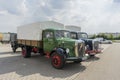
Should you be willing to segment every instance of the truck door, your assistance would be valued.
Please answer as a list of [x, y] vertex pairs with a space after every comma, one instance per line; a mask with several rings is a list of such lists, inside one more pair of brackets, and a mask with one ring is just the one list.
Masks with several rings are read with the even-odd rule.
[[52, 31], [44, 31], [43, 34], [43, 44], [44, 52], [50, 52], [54, 49], [55, 45], [54, 34]]

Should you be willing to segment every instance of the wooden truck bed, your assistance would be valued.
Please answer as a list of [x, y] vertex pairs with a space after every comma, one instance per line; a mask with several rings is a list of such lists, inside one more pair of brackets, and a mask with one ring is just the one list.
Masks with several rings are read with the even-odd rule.
[[42, 48], [43, 47], [42, 42], [43, 41], [31, 40], [26, 40], [18, 39], [18, 44], [20, 44], [24, 45], [37, 47]]

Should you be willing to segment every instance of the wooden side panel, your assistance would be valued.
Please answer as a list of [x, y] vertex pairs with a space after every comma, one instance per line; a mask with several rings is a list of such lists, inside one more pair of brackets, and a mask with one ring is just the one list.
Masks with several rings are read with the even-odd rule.
[[19, 44], [23, 41], [20, 40], [18, 40], [18, 44]]
[[25, 43], [26, 41], [26, 40], [22, 40], [22, 44], [27, 44]]
[[31, 45], [31, 41], [29, 40], [27, 40], [25, 41], [26, 45]]
[[29, 46], [37, 47], [42, 48], [42, 41], [30, 40], [22, 40], [18, 39], [18, 44], [21, 44]]
[[31, 45], [32, 43], [32, 46], [38, 46], [38, 42], [36, 41], [32, 41]]
[[3, 36], [2, 32], [1, 34], [0, 32], [0, 42], [2, 40]]

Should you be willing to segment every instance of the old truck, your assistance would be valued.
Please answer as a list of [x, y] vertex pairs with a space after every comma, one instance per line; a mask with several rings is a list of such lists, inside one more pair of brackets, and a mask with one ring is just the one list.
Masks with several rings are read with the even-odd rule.
[[1, 33], [2, 37], [1, 38], [1, 43], [9, 43], [10, 41], [10, 33]]
[[16, 39], [17, 35], [16, 33], [5, 32], [7, 33], [3, 32], [5, 33], [0, 33], [0, 42], [3, 43], [8, 43], [17, 41], [17, 37]]
[[70, 32], [64, 29], [64, 25], [60, 23], [52, 21], [44, 21], [46, 22], [42, 22], [34, 23], [18, 27], [17, 32], [17, 45], [19, 45], [20, 46], [22, 50], [22, 54], [24, 58], [32, 57], [31, 56], [31, 52], [38, 53], [39, 53], [48, 57], [49, 58], [51, 58], [51, 62], [52, 66], [58, 69], [63, 68], [67, 60], [68, 61], [72, 61], [78, 63], [85, 59], [84, 47], [85, 45], [83, 41], [81, 40], [77, 40], [70, 38]]
[[[77, 26], [67, 25], [69, 26], [65, 26], [66, 29], [71, 31], [71, 37], [72, 39], [83, 40], [85, 43], [85, 53], [89, 55], [89, 56], [93, 56], [97, 53], [100, 53], [101, 51], [100, 45], [98, 40], [94, 39], [88, 39], [88, 34], [84, 32], [81, 32], [81, 27]], [[74, 26], [74, 30], [73, 28]]]

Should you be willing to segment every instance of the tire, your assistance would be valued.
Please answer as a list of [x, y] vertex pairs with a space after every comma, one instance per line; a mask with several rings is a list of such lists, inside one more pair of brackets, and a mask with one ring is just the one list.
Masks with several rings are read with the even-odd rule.
[[41, 49], [39, 50], [40, 56], [44, 56], [45, 54], [43, 50], [44, 49]]
[[59, 69], [63, 68], [65, 64], [65, 61], [64, 56], [55, 52], [54, 52], [51, 57], [51, 63], [54, 68]]
[[22, 55], [24, 58], [28, 58], [31, 57], [31, 48], [29, 47], [22, 47]]
[[12, 47], [13, 53], [17, 52], [16, 51], [16, 48], [14, 47]]

